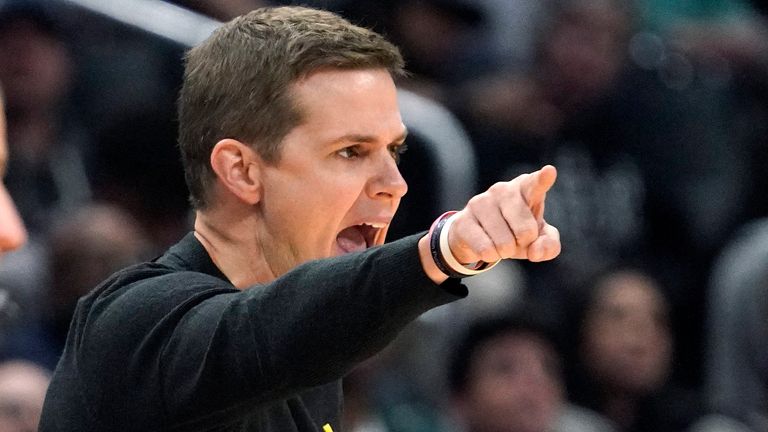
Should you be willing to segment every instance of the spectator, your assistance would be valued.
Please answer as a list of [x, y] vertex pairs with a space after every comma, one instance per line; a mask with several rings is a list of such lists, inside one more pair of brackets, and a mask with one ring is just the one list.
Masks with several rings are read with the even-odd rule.
[[72, 316], [78, 299], [89, 291], [104, 278], [116, 270], [135, 263], [148, 257], [148, 241], [135, 221], [119, 208], [103, 204], [85, 206], [70, 214], [61, 217], [52, 229], [48, 246], [49, 252], [47, 259], [48, 289], [44, 291], [40, 316], [22, 316], [7, 331], [6, 338], [0, 346], [0, 358], [22, 358], [33, 361], [50, 369], [54, 368], [63, 349]]
[[46, 390], [50, 379], [49, 372], [31, 363], [20, 361], [7, 361], [0, 364], [0, 432], [37, 432]]
[[621, 432], [650, 432], [681, 431], [693, 424], [703, 413], [698, 396], [675, 385], [671, 378], [674, 344], [669, 322], [669, 307], [657, 282], [646, 273], [632, 269], [620, 269], [607, 272], [598, 278], [583, 300], [574, 304], [574, 313], [567, 327], [576, 334], [567, 333], [566, 341], [570, 343], [568, 364], [569, 392], [573, 401], [582, 406], [595, 410], [611, 420]]
[[492, 319], [484, 319], [473, 324], [456, 346], [449, 371], [449, 379], [456, 413], [462, 430], [469, 432], [554, 432], [611, 431], [609, 424], [598, 416], [585, 410], [569, 409], [566, 404], [561, 373], [560, 358], [549, 332], [532, 318], [521, 315]]
[[7, 180], [8, 188], [29, 228], [34, 233], [43, 233], [56, 209], [70, 209], [90, 199], [90, 184], [85, 173], [85, 155], [88, 140], [87, 136], [67, 110], [67, 99], [74, 73], [73, 61], [64, 40], [64, 31], [50, 15], [51, 10], [34, 2], [10, 2], [0, 9], [0, 81], [4, 86], [8, 119], [8, 134], [10, 153]]
[[129, 266], [149, 257], [149, 240], [135, 220], [121, 208], [106, 204], [92, 204], [81, 208], [61, 220], [52, 231], [50, 241], [50, 267], [51, 283], [48, 298], [50, 305], [47, 325], [56, 350], [59, 354], [63, 348], [70, 322], [78, 299], [87, 293], [101, 281], [116, 270]]

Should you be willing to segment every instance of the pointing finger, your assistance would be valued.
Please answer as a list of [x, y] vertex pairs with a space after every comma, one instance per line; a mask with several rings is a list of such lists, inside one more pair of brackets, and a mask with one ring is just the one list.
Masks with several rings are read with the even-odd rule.
[[554, 185], [557, 175], [557, 171], [553, 165], [546, 165], [539, 170], [532, 173], [523, 179], [522, 182], [521, 189], [523, 196], [530, 207], [532, 207], [542, 202], [548, 190]]
[[552, 165], [547, 165], [539, 170], [529, 175], [522, 180], [521, 191], [522, 195], [534, 216], [541, 225], [543, 219], [544, 209], [544, 201], [547, 193], [554, 184], [557, 176], [557, 170]]

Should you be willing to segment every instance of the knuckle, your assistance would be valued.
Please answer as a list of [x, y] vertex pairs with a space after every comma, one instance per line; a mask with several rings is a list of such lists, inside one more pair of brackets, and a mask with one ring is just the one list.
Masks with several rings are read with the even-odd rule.
[[463, 248], [468, 248], [470, 243], [469, 241], [472, 237], [473, 229], [473, 225], [468, 219], [457, 217], [451, 226], [448, 238], [450, 242], [456, 242]]
[[513, 236], [511, 232], [498, 236], [494, 239], [495, 244], [495, 248], [499, 255], [504, 256], [504, 257], [508, 256], [516, 251], [516, 241], [514, 236]]
[[517, 248], [514, 243], [508, 243], [501, 246], [503, 247], [498, 248], [499, 253], [501, 258], [511, 258], [516, 256], [517, 254]]
[[506, 191], [509, 186], [510, 185], [506, 182], [497, 182], [495, 183], [489, 187], [488, 191], [492, 193], [502, 193]]
[[486, 207], [491, 199], [490, 195], [487, 193], [482, 193], [471, 198], [467, 203], [467, 207], [474, 211]]
[[463, 232], [457, 232], [455, 233], [452, 231], [449, 236], [449, 243], [452, 247], [456, 245], [456, 248], [464, 250], [471, 249], [471, 245], [467, 240]]
[[539, 226], [537, 222], [535, 220], [531, 219], [524, 224], [524, 226], [526, 231], [530, 233], [533, 237], [534, 239], [538, 237], [540, 234]]
[[485, 260], [486, 258], [497, 254], [495, 246], [491, 243], [487, 241], [481, 241], [477, 246], [476, 252], [480, 258], [480, 259]]
[[472, 246], [470, 241], [472, 238], [472, 234], [471, 225], [466, 224], [464, 219], [457, 218], [454, 222], [448, 234], [448, 240], [450, 245], [459, 247], [463, 249], [471, 250]]
[[483, 261], [492, 262], [498, 259], [499, 253], [493, 244], [482, 249], [479, 254], [479, 258]]
[[515, 230], [515, 233], [517, 240], [518, 245], [527, 245], [533, 242], [538, 236], [538, 232], [533, 227], [526, 225], [522, 225], [519, 229]]
[[481, 200], [481, 195], [476, 195], [469, 200], [466, 205], [466, 208], [471, 211], [474, 212], [476, 211], [479, 205], [479, 201]]

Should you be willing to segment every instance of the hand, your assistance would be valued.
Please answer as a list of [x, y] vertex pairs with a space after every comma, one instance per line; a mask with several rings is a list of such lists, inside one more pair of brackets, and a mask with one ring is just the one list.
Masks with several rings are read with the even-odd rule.
[[543, 220], [546, 194], [555, 182], [558, 173], [553, 166], [548, 165], [535, 172], [521, 175], [511, 181], [496, 183], [486, 191], [471, 198], [465, 208], [453, 216], [453, 220], [448, 237], [449, 246], [455, 258], [461, 263], [473, 263], [479, 261], [492, 262], [505, 258], [526, 259], [536, 262], [554, 259], [560, 253], [561, 247], [558, 229]]

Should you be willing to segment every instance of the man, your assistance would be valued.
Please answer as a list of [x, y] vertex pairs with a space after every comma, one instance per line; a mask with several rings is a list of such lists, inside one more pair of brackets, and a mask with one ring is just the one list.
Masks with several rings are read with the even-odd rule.
[[478, 272], [500, 258], [552, 259], [560, 251], [559, 235], [542, 217], [545, 194], [557, 176], [553, 167], [499, 185], [473, 199], [465, 209], [437, 225], [430, 236], [412, 236], [382, 247], [390, 221], [407, 187], [396, 166], [406, 133], [398, 111], [393, 77], [401, 73], [402, 59], [397, 49], [375, 33], [354, 26], [334, 14], [301, 8], [258, 9], [223, 26], [188, 54], [179, 104], [179, 142], [196, 217], [194, 231], [157, 260], [118, 272], [79, 302], [64, 351], [47, 395], [40, 431], [208, 430], [249, 431], [340, 431], [341, 377], [359, 362], [381, 349], [408, 323], [424, 311], [467, 295], [465, 287], [438, 268], [453, 274]]
[[2, 92], [0, 92], [0, 256], [4, 253], [15, 249], [22, 245], [26, 239], [26, 232], [20, 217], [10, 196], [2, 180], [4, 178], [8, 157], [8, 147], [6, 137], [6, 129], [4, 105], [4, 100]]
[[505, 316], [481, 319], [471, 324], [454, 348], [449, 370], [449, 383], [452, 396], [452, 413], [460, 425], [457, 430], [472, 432], [490, 431], [499, 432], [608, 432], [613, 430], [607, 421], [593, 412], [568, 406], [565, 395], [565, 385], [561, 377], [560, 356], [557, 352], [553, 332], [531, 314], [516, 313]]

